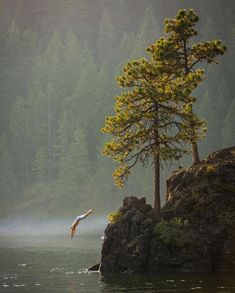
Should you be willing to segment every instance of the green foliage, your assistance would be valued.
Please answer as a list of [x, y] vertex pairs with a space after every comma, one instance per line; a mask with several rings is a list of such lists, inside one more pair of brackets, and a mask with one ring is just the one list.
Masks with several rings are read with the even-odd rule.
[[[199, 19], [197, 15], [192, 9], [186, 10], [179, 10], [175, 18], [165, 20], [165, 31], [168, 35], [159, 39], [158, 41], [148, 48], [148, 51], [154, 55], [155, 60], [160, 62], [169, 70], [173, 68], [176, 76], [182, 76], [182, 77], [198, 70], [203, 70], [199, 66], [200, 62], [214, 63], [218, 64], [218, 56], [222, 55], [226, 52], [226, 47], [221, 40], [215, 39], [217, 40], [196, 43], [192, 43], [191, 38], [197, 35], [197, 31], [195, 26]], [[193, 150], [192, 152], [194, 164], [199, 162], [198, 148], [196, 146], [197, 139], [196, 141], [193, 134], [191, 135], [191, 142]], [[195, 122], [191, 121], [192, 133], [200, 131], [197, 127], [193, 127]], [[193, 112], [193, 106], [189, 111]], [[206, 131], [206, 127], [204, 127], [204, 131]], [[198, 87], [196, 83], [195, 88]]]
[[115, 212], [108, 214], [108, 215], [107, 217], [109, 222], [113, 224], [114, 224], [121, 218], [122, 214], [120, 211], [115, 211]]
[[190, 233], [186, 228], [187, 224], [187, 222], [182, 219], [178, 218], [175, 218], [168, 221], [162, 219], [160, 223], [155, 226], [155, 232], [163, 242], [165, 244], [180, 247], [182, 247], [189, 244], [192, 240]]
[[[185, 142], [195, 142], [202, 137], [205, 130], [205, 123], [197, 115], [192, 112], [192, 107], [196, 99], [192, 94], [193, 91], [203, 79], [204, 75], [204, 71], [200, 69], [188, 73], [187, 75], [178, 73], [178, 59], [176, 55], [165, 56], [165, 59], [161, 58], [163, 52], [174, 51], [177, 47], [174, 42], [164, 38], [160, 38], [155, 44], [148, 48], [150, 55], [149, 59], [143, 58], [139, 60], [134, 60], [127, 63], [123, 70], [123, 74], [117, 78], [119, 86], [126, 90], [120, 95], [116, 96], [115, 116], [107, 117], [105, 127], [102, 129], [104, 133], [112, 134], [114, 138], [104, 146], [104, 154], [114, 159], [119, 165], [113, 176], [117, 185], [121, 187], [127, 179], [131, 169], [137, 162], [147, 165], [153, 158], [155, 154], [158, 154], [163, 162], [166, 161], [178, 160], [186, 150], [183, 146]], [[185, 24], [190, 31], [191, 22]], [[171, 29], [166, 25], [167, 31]]]
[[[169, 36], [161, 38], [147, 50], [155, 52], [155, 56], [156, 60], [163, 61], [179, 70], [179, 72], [186, 74], [193, 70], [194, 70], [196, 64], [202, 61], [205, 61], [209, 63], [218, 63], [217, 56], [224, 54], [226, 50], [225, 46], [221, 40], [216, 40], [198, 43], [194, 44], [188, 48], [190, 39], [197, 34], [195, 26], [199, 19], [196, 13], [191, 9], [187, 11], [185, 10], [179, 10], [175, 18], [165, 20], [165, 31]], [[175, 62], [176, 58], [178, 60], [177, 65]], [[179, 62], [179, 60], [183, 60], [185, 62]]]

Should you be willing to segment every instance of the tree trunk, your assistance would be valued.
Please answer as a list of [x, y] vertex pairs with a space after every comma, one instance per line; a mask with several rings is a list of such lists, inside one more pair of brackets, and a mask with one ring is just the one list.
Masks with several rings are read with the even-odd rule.
[[197, 143], [192, 143], [192, 157], [193, 165], [195, 165], [199, 163], [200, 161], [198, 149], [198, 147]]
[[160, 195], [160, 162], [159, 153], [157, 152], [154, 156], [153, 179], [153, 204], [155, 215], [155, 220], [157, 223], [161, 221], [161, 214]]

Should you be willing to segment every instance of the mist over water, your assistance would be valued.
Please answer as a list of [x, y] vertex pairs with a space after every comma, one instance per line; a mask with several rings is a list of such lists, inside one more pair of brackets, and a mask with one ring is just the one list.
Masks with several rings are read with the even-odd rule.
[[[67, 236], [69, 233], [71, 225], [75, 218], [57, 219], [59, 218], [49, 219], [27, 219], [22, 217], [20, 218], [11, 218], [0, 220], [0, 236], [40, 236]], [[76, 235], [103, 235], [105, 227], [107, 226], [107, 218], [100, 216], [91, 216], [81, 221], [76, 230]]]

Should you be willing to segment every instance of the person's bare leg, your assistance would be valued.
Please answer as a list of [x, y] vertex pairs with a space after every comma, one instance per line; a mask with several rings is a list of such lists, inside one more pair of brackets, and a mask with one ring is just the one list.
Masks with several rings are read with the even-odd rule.
[[70, 227], [70, 238], [73, 238], [74, 232], [72, 227]]
[[72, 225], [70, 229], [71, 229], [70, 237], [71, 237], [72, 239], [75, 234], [77, 225], [79, 224], [79, 221], [75, 221]]

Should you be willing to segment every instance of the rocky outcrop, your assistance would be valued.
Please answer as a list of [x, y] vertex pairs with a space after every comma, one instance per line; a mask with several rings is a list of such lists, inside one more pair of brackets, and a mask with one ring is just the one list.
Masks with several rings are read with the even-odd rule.
[[152, 237], [153, 229], [153, 217], [151, 205], [147, 205], [144, 198], [138, 199], [135, 197], [131, 197], [123, 199], [123, 205], [119, 210], [122, 215], [116, 224], [109, 224], [105, 231], [105, 237], [102, 249], [102, 256], [100, 268], [101, 272], [111, 272], [131, 270], [136, 271], [144, 271], [146, 267], [146, 263], [148, 262], [149, 246]]
[[162, 210], [162, 221], [158, 224], [154, 223], [153, 211], [150, 205], [147, 205], [144, 198], [140, 199], [133, 197], [124, 198], [123, 205], [118, 211], [120, 215], [116, 223], [109, 224], [105, 231], [105, 238], [103, 244], [100, 271], [104, 273], [130, 271], [137, 272], [200, 272], [223, 271], [235, 271], [235, 147], [212, 153], [208, 158], [199, 164], [188, 169], [175, 172], [167, 181], [166, 203]]

